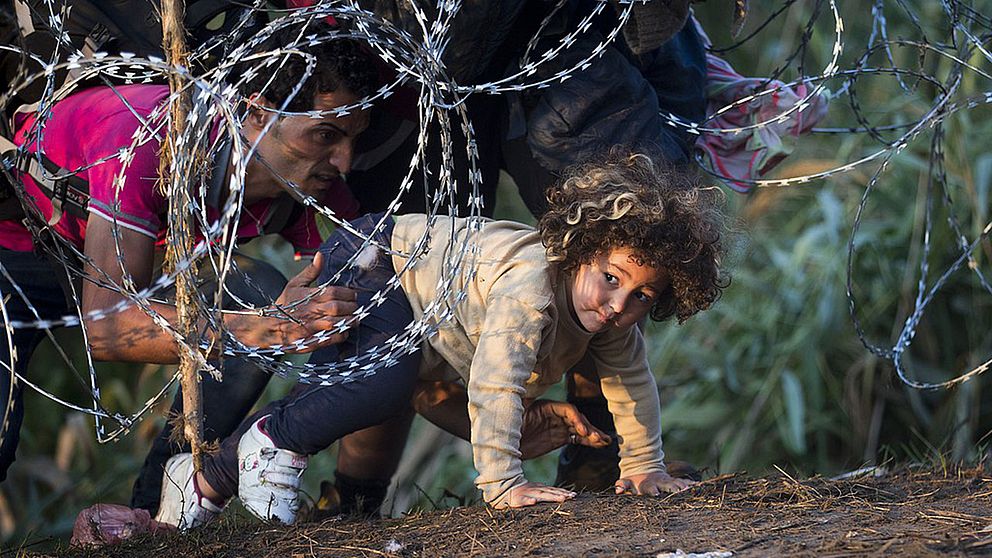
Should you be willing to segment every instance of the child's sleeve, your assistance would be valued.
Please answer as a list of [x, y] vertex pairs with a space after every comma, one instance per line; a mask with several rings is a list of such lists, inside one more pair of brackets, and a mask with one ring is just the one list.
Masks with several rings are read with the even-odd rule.
[[637, 327], [633, 327], [625, 332], [616, 330], [595, 337], [589, 345], [601, 379], [602, 390], [614, 419], [616, 430], [620, 438], [620, 463], [621, 477], [651, 472], [665, 471], [660, 422], [660, 403], [657, 386], [648, 364], [643, 337]]
[[475, 482], [482, 491], [485, 500], [495, 507], [504, 507], [511, 489], [525, 483], [519, 451], [525, 384], [534, 369], [544, 333], [552, 320], [546, 313], [532, 305], [510, 297], [501, 296], [488, 300], [485, 320], [474, 355], [468, 383], [468, 409], [471, 422], [471, 440], [475, 467], [479, 474]]

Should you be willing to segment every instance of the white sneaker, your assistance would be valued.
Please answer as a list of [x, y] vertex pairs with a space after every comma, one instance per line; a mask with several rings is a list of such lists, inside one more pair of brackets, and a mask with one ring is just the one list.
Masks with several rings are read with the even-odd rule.
[[223, 510], [223, 506], [218, 506], [201, 494], [194, 478], [193, 456], [190, 452], [174, 455], [167, 463], [164, 470], [159, 512], [155, 519], [160, 522], [174, 526], [183, 531], [195, 528], [210, 522]]
[[246, 509], [262, 520], [275, 520], [288, 525], [295, 522], [300, 506], [299, 492], [300, 478], [308, 465], [308, 457], [288, 450], [276, 448], [272, 440], [262, 428], [262, 424], [269, 416], [257, 420], [242, 437], [238, 447], [239, 469], [239, 496]]

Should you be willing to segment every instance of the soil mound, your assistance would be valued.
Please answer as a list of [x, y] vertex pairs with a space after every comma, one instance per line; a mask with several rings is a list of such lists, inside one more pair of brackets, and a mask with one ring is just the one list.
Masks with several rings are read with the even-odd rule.
[[761, 479], [729, 474], [707, 480], [687, 492], [656, 499], [587, 493], [568, 503], [501, 512], [479, 506], [413, 513], [401, 519], [371, 520], [340, 518], [288, 527], [268, 525], [237, 516], [187, 535], [150, 535], [97, 549], [64, 549], [54, 555], [78, 557], [181, 558], [232, 557], [289, 557], [580, 556], [657, 556], [680, 551], [733, 557], [764, 556], [959, 556], [992, 555], [992, 476], [979, 469], [927, 470], [902, 470], [840, 480], [817, 478], [797, 480], [783, 473]]

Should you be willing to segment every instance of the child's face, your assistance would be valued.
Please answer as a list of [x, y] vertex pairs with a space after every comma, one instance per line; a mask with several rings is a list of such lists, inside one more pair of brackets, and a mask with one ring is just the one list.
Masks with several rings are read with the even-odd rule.
[[572, 287], [572, 301], [575, 313], [583, 328], [592, 333], [600, 332], [610, 327], [629, 328], [645, 317], [657, 299], [668, 288], [669, 276], [664, 270], [638, 264], [629, 248], [616, 248], [610, 252], [596, 256], [590, 263], [580, 265], [575, 275]]

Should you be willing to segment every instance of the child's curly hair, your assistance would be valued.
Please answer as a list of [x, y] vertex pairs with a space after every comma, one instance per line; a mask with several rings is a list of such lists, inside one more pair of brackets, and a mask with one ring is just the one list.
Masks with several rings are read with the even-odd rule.
[[707, 309], [717, 300], [728, 283], [720, 272], [721, 232], [725, 225], [721, 209], [723, 194], [719, 189], [702, 187], [698, 174], [690, 168], [660, 165], [647, 154], [613, 149], [603, 160], [577, 165], [565, 170], [561, 180], [548, 191], [549, 210], [540, 220], [539, 230], [550, 261], [559, 263], [561, 271], [569, 272], [618, 246], [632, 249], [638, 264], [666, 270], [671, 280], [669, 288], [656, 301], [649, 314], [654, 321], [661, 321], [675, 315], [680, 324], [699, 311]]

